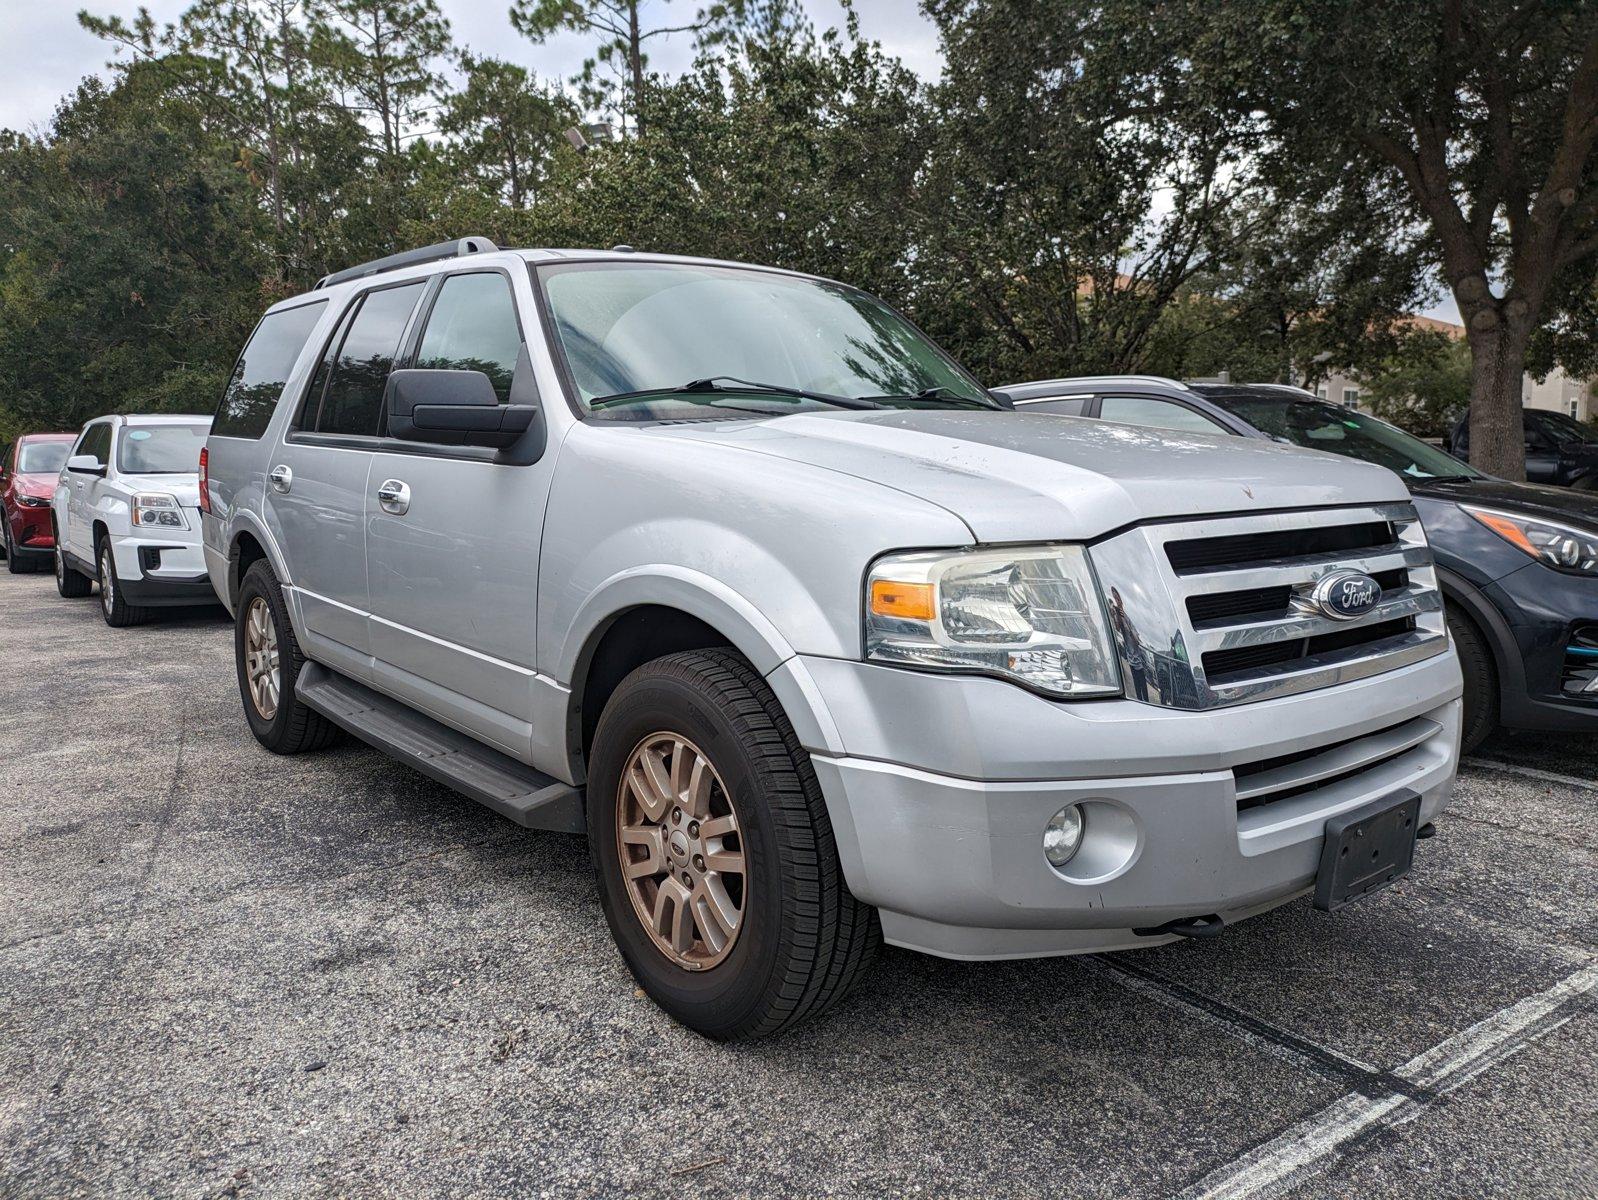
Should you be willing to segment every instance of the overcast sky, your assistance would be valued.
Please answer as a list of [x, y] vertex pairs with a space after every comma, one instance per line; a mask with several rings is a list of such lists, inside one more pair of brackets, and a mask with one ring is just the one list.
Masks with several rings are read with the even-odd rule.
[[[0, 127], [37, 131], [47, 123], [57, 103], [86, 73], [104, 73], [114, 48], [80, 29], [75, 14], [84, 4], [95, 14], [134, 17], [140, 4], [131, 0], [0, 0]], [[541, 75], [564, 79], [574, 75], [592, 49], [593, 39], [565, 33], [536, 46], [514, 32], [508, 22], [508, 0], [438, 0], [451, 23], [457, 45], [524, 64]], [[936, 77], [942, 67], [936, 35], [914, 0], [856, 0], [863, 33], [926, 78]], [[681, 36], [656, 42], [651, 51], [651, 67], [669, 73], [683, 69], [692, 56], [691, 38]], [[836, 0], [800, 0], [819, 29], [840, 24], [843, 13]], [[159, 24], [175, 19], [190, 0], [145, 0]], [[654, 0], [654, 8], [684, 12], [699, 6], [700, 0]], [[1449, 300], [1426, 310], [1428, 315], [1457, 322], [1457, 307]]]

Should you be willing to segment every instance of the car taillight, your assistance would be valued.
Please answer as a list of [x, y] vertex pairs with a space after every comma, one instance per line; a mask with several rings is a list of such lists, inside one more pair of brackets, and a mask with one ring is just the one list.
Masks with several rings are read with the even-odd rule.
[[202, 447], [199, 456], [198, 472], [199, 508], [203, 514], [210, 514], [212, 510], [209, 497], [208, 476], [208, 448]]

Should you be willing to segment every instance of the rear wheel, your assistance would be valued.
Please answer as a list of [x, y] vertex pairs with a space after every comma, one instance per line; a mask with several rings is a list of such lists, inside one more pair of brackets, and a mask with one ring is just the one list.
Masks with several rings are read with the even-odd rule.
[[149, 619], [150, 609], [129, 603], [116, 572], [113, 548], [109, 536], [102, 534], [97, 545], [98, 579], [102, 612], [106, 623], [113, 627], [125, 627], [139, 624]]
[[72, 567], [66, 558], [59, 529], [55, 529], [55, 546], [53, 554], [56, 585], [60, 595], [65, 598], [82, 598], [88, 596], [91, 590], [91, 581]]
[[587, 804], [589, 838], [607, 919], [627, 966], [643, 989], [676, 1020], [709, 1037], [728, 1040], [766, 1036], [828, 1009], [864, 974], [881, 940], [876, 913], [849, 893], [815, 771], [770, 689], [745, 660], [730, 651], [708, 650], [673, 654], [639, 667], [620, 684], [601, 716], [593, 746]]
[[1499, 714], [1499, 692], [1496, 668], [1486, 642], [1473, 622], [1451, 605], [1447, 614], [1448, 625], [1458, 653], [1464, 679], [1464, 688], [1461, 739], [1461, 754], [1467, 754], [1475, 750], [1497, 726]]
[[296, 699], [295, 684], [306, 661], [297, 644], [278, 582], [265, 559], [252, 564], [241, 582], [235, 617], [235, 643], [237, 674], [245, 716], [256, 739], [274, 753], [289, 755], [322, 748], [337, 740], [339, 728]]

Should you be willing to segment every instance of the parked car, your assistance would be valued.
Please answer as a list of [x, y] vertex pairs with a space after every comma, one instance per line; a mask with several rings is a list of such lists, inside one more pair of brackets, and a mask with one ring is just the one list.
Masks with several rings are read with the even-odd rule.
[[157, 609], [217, 603], [200, 546], [198, 463], [211, 420], [204, 416], [110, 415], [86, 423], [60, 473], [52, 503], [57, 588], [63, 597], [83, 597], [98, 583], [102, 612], [108, 624], [119, 627], [141, 623]]
[[50, 558], [54, 546], [50, 515], [50, 501], [58, 475], [73, 441], [73, 434], [34, 433], [19, 437], [11, 446], [0, 448], [0, 542], [10, 574], [31, 572]]
[[[1598, 488], [1598, 429], [1559, 412], [1526, 408], [1524, 412], [1524, 433], [1527, 482], [1591, 491]], [[1455, 458], [1468, 461], [1470, 446], [1468, 410], [1444, 439], [1444, 446]]]
[[[952, 958], [1010, 958], [1145, 946], [1202, 935], [1310, 892], [1329, 909], [1396, 879], [1452, 793], [1461, 684], [1423, 531], [1401, 481], [1384, 469], [1242, 440], [1193, 450], [1190, 439], [1011, 412], [901, 316], [853, 287], [775, 269], [625, 252], [500, 251], [474, 238], [355, 267], [269, 309], [241, 354], [205, 450], [205, 554], [219, 593], [235, 613], [237, 674], [246, 721], [265, 748], [290, 754], [326, 745], [340, 727], [527, 827], [586, 830], [609, 928], [638, 983], [673, 1017], [717, 1039], [767, 1035], [828, 1007], [860, 976], [880, 940]], [[1322, 581], [1303, 608], [1255, 620], [1251, 594]], [[1403, 580], [1378, 600], [1373, 576]]]
[[1468, 753], [1499, 725], [1516, 729], [1598, 732], [1598, 495], [1508, 482], [1484, 474], [1377, 418], [1319, 400], [1307, 391], [1275, 385], [1238, 386], [1182, 383], [1143, 376], [1046, 381], [1006, 387], [1002, 391], [1025, 411], [1087, 416], [1167, 429], [1265, 439], [1338, 454], [1391, 468], [1405, 479], [1428, 534], [1465, 678], [1463, 742]]

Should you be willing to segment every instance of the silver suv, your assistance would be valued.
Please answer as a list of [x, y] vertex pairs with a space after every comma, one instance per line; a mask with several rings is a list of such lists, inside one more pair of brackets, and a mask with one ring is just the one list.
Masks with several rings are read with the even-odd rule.
[[318, 748], [344, 729], [526, 827], [586, 832], [610, 928], [635, 978], [674, 1018], [718, 1039], [767, 1035], [831, 1005], [859, 977], [881, 940], [954, 958], [1006, 958], [1117, 949], [1201, 936], [1307, 893], [1332, 910], [1399, 877], [1450, 794], [1457, 760], [1460, 672], [1446, 633], [1429, 550], [1402, 481], [1384, 469], [1293, 448], [1013, 412], [884, 303], [840, 283], [759, 267], [613, 251], [502, 251], [473, 238], [352, 268], [269, 310], [241, 356], [205, 450], [204, 551], [217, 590], [235, 614], [238, 674], [246, 719], [263, 746], [283, 754]]

